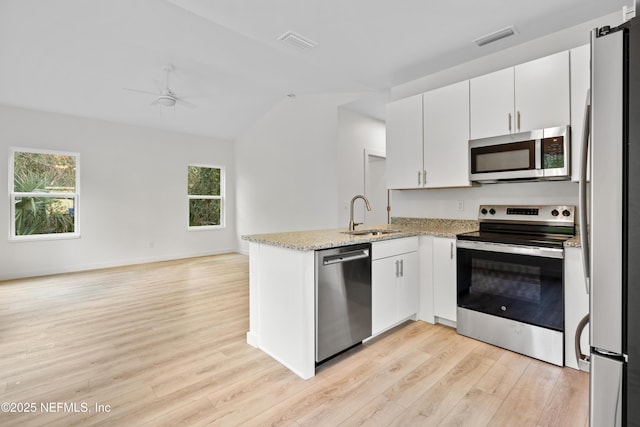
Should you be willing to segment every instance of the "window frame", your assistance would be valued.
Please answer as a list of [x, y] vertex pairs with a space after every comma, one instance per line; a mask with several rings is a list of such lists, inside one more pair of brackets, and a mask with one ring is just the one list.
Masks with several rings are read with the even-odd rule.
[[[9, 212], [9, 241], [14, 242], [73, 239], [80, 238], [80, 153], [59, 150], [39, 149], [19, 147], [9, 147], [8, 166], [8, 190]], [[18, 192], [14, 191], [15, 187], [15, 153], [30, 153], [52, 155], [71, 156], [75, 157], [75, 193], [63, 192], [39, 193], [23, 192]], [[60, 198], [73, 200], [73, 205], [74, 231], [65, 233], [32, 234], [26, 235], [16, 235], [15, 202], [16, 197]]]
[[[207, 164], [189, 163], [187, 167], [187, 228], [190, 231], [206, 230], [221, 229], [226, 228], [226, 205], [225, 201], [226, 195], [226, 172], [224, 166]], [[220, 169], [220, 195], [216, 196], [204, 195], [190, 195], [188, 188], [188, 167], [194, 167], [216, 169]], [[192, 226], [189, 224], [190, 210], [190, 199], [199, 200], [220, 200], [220, 225], [215, 225]]]

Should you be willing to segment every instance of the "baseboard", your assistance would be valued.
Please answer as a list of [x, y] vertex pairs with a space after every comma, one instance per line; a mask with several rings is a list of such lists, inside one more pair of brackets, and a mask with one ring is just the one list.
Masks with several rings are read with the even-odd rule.
[[137, 258], [128, 260], [114, 260], [98, 263], [75, 265], [64, 267], [49, 268], [10, 273], [5, 275], [0, 275], [0, 281], [44, 276], [101, 269], [158, 262], [192, 258], [207, 256], [219, 255], [229, 253], [239, 253], [234, 249], [226, 249], [226, 250], [203, 252], [199, 252], [187, 254], [178, 254], [161, 256]]

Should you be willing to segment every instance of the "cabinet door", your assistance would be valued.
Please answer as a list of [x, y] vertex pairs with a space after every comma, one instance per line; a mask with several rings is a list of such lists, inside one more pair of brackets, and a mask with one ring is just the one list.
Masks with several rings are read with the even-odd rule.
[[482, 138], [507, 134], [512, 132], [513, 127], [514, 101], [514, 72], [513, 67], [470, 79], [470, 139]]
[[588, 91], [590, 87], [590, 46], [589, 44], [570, 50], [571, 101], [571, 150], [572, 181], [576, 182], [579, 181], [580, 171], [581, 166], [580, 161], [583, 144], [583, 140], [585, 109]]
[[570, 123], [570, 94], [569, 71], [569, 51], [565, 51], [515, 66], [515, 96], [516, 132], [520, 132], [550, 127], [565, 126]]
[[422, 94], [420, 94], [387, 104], [386, 145], [387, 188], [393, 189], [412, 188], [422, 187], [423, 157], [423, 113]]
[[417, 252], [400, 255], [401, 266], [400, 267], [400, 276], [398, 282], [397, 296], [398, 322], [418, 313], [419, 307], [419, 261]]
[[437, 89], [423, 94], [424, 116], [424, 162], [426, 173], [425, 187], [432, 188], [470, 186], [469, 175], [468, 143], [469, 137], [469, 81], [465, 81]]
[[447, 238], [433, 238], [433, 255], [434, 259], [433, 263], [434, 289], [434, 316], [456, 322], [457, 296], [456, 269], [456, 240]]
[[375, 335], [396, 323], [397, 319], [397, 288], [396, 265], [397, 257], [391, 257], [372, 261], [372, 334]]

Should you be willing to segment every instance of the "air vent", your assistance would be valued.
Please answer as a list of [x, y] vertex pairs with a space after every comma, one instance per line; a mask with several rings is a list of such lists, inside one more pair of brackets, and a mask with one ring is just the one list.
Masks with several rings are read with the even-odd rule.
[[514, 35], [518, 33], [517, 29], [513, 26], [510, 26], [503, 29], [494, 32], [473, 40], [478, 46], [482, 46], [510, 36]]
[[277, 38], [284, 43], [300, 51], [305, 51], [317, 46], [317, 43], [310, 40], [292, 31], [289, 31]]

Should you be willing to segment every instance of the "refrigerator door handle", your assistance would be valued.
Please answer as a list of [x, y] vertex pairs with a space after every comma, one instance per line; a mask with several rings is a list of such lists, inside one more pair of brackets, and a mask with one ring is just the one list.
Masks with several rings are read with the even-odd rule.
[[580, 162], [579, 193], [579, 207], [580, 231], [581, 249], [585, 280], [586, 293], [589, 294], [590, 290], [590, 276], [589, 272], [590, 266], [589, 258], [590, 256], [588, 236], [588, 215], [587, 192], [587, 182], [588, 156], [590, 133], [591, 99], [591, 92], [590, 88], [587, 92], [584, 115], [582, 148]]

